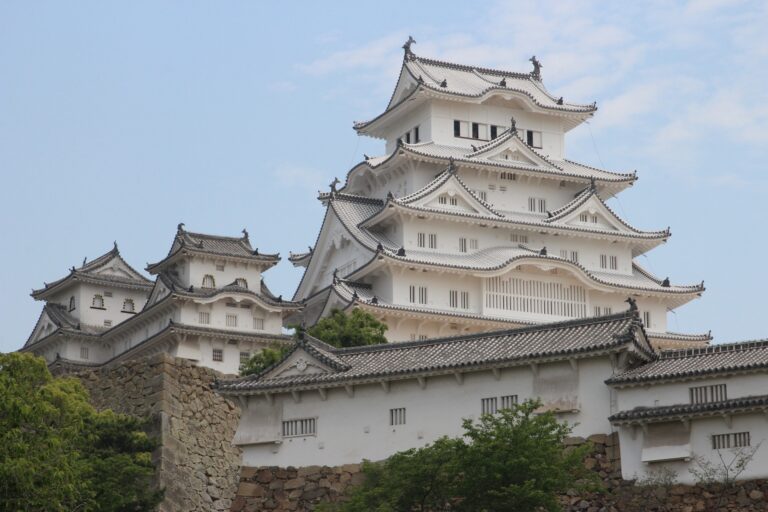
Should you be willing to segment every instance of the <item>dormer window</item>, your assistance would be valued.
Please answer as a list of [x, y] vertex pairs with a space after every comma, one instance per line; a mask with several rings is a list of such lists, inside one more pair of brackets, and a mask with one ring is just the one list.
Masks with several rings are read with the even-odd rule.
[[216, 287], [215, 282], [215, 280], [213, 276], [208, 274], [203, 277], [202, 284], [202, 288], [213, 289]]
[[91, 308], [96, 309], [105, 309], [103, 296], [100, 294], [95, 294], [92, 300], [92, 304]]
[[490, 125], [490, 139], [493, 140], [506, 130], [506, 128], [502, 126], [494, 125]]
[[71, 296], [69, 300], [69, 304], [68, 311], [72, 311], [75, 310], [76, 306], [75, 297], [73, 296]]
[[123, 301], [122, 312], [127, 313], [134, 313], [135, 311], [135, 304], [133, 299], [127, 298]]
[[236, 286], [243, 288], [248, 288], [248, 284], [246, 279], [244, 278], [237, 278], [235, 281]]

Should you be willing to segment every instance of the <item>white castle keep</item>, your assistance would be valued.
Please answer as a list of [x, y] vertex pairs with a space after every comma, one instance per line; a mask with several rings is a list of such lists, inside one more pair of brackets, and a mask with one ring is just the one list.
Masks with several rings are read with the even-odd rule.
[[386, 155], [367, 158], [348, 172], [345, 185], [318, 196], [328, 209], [314, 248], [309, 253], [291, 254], [292, 263], [307, 267], [293, 300], [305, 302], [305, 319], [310, 325], [333, 309], [362, 308], [387, 323], [389, 341], [417, 340], [610, 314], [627, 309], [626, 298], [635, 299], [652, 343], [658, 347], [676, 348], [706, 345], [710, 335], [668, 332], [667, 313], [703, 294], [704, 284], [676, 285], [656, 277], [636, 263], [635, 258], [670, 239], [670, 230], [642, 231], [623, 220], [604, 202], [634, 184], [637, 175], [604, 171], [565, 158], [565, 135], [595, 114], [597, 106], [570, 103], [547, 92], [542, 82], [539, 62], [533, 57], [534, 73], [521, 73], [459, 65], [416, 56], [407, 44], [400, 75], [385, 112], [369, 121], [354, 124], [358, 134], [385, 140]]

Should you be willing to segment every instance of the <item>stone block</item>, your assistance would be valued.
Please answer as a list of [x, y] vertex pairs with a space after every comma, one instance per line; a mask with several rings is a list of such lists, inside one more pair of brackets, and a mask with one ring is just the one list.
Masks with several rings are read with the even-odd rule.
[[294, 478], [285, 482], [284, 487], [285, 490], [290, 490], [297, 489], [304, 486], [306, 481], [304, 478]]

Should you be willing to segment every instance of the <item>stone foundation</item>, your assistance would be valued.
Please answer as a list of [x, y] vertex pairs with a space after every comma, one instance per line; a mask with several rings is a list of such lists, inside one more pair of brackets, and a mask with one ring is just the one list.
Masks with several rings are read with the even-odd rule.
[[[596, 472], [604, 486], [604, 492], [584, 495], [571, 492], [559, 498], [564, 512], [673, 512], [736, 511], [745, 512], [768, 511], [768, 481], [743, 482], [733, 488], [725, 489], [715, 486], [708, 487], [675, 485], [671, 486], [642, 487], [621, 479], [618, 437], [616, 433], [608, 435], [594, 435], [588, 439], [593, 445], [593, 451], [585, 460], [586, 467]], [[313, 510], [320, 502], [340, 502], [350, 488], [364, 480], [359, 463], [336, 467], [316, 466], [297, 468], [264, 467], [260, 468], [243, 467], [241, 471], [240, 482], [231, 512], [253, 512], [267, 510], [277, 512]], [[582, 438], [572, 438], [566, 441], [566, 446], [577, 446], [587, 441]]]
[[212, 391], [211, 385], [220, 374], [214, 370], [195, 366], [189, 361], [161, 354], [154, 356], [73, 374], [80, 379], [91, 394], [91, 401], [95, 407], [136, 416], [149, 420], [148, 433], [159, 440], [159, 446], [153, 455], [157, 471], [157, 485], [165, 490], [165, 498], [158, 510], [164, 512], [229, 510], [238, 484], [240, 449], [231, 444], [240, 418], [239, 407]]

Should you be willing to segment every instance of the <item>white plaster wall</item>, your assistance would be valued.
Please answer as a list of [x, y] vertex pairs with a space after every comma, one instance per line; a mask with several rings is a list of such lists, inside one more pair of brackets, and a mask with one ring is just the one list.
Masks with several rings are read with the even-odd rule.
[[727, 398], [738, 398], [762, 394], [764, 389], [768, 389], [768, 373], [761, 372], [742, 375], [722, 376], [715, 378], [709, 378], [666, 383], [660, 383], [622, 388], [616, 390], [619, 409], [623, 411], [633, 409], [637, 407], [646, 407], [685, 404], [690, 403], [689, 388], [707, 385], [726, 384]]
[[[214, 302], [207, 303], [187, 302], [180, 311], [179, 321], [183, 324], [208, 328], [227, 330], [235, 332], [266, 333], [278, 334], [282, 332], [282, 313], [278, 311], [270, 311], [262, 307], [246, 296], [233, 295], [229, 297], [220, 297]], [[200, 324], [200, 311], [208, 312], [210, 316], [210, 324]], [[236, 327], [227, 326], [226, 319], [227, 315], [234, 315], [238, 318]], [[253, 318], [264, 318], [264, 329], [256, 329]], [[226, 304], [236, 304], [238, 307], [231, 307]]]
[[[398, 138], [402, 137], [407, 131], [412, 130], [415, 126], [419, 126], [419, 135], [421, 143], [431, 140], [430, 107], [425, 103], [419, 107], [410, 111], [398, 119], [387, 131], [391, 134], [386, 137], [386, 153], [389, 154], [396, 148]], [[411, 143], [416, 143], [412, 138]]]
[[517, 128], [534, 130], [542, 132], [542, 149], [536, 150], [554, 158], [564, 158], [564, 130], [561, 121], [555, 116], [533, 113], [528, 111], [496, 105], [481, 105], [458, 102], [440, 101], [431, 101], [431, 136], [434, 143], [471, 148], [472, 144], [478, 145], [482, 143], [475, 140], [453, 137], [453, 121], [457, 120], [509, 127], [511, 116], [515, 118]]
[[[261, 266], [252, 264], [228, 261], [223, 259], [219, 260], [196, 258], [190, 258], [187, 265], [189, 274], [185, 276], [187, 280], [185, 283], [186, 286], [192, 285], [196, 288], [201, 288], [204, 275], [212, 275], [215, 280], [216, 287], [221, 288], [232, 283], [239, 278], [243, 278], [247, 280], [248, 288], [258, 293], [260, 291], [261, 275]], [[217, 264], [225, 266], [223, 271], [215, 269]]]
[[[250, 356], [258, 352], [269, 344], [265, 342], [243, 340], [231, 341], [203, 336], [194, 336], [186, 339], [178, 344], [173, 355], [195, 361], [199, 365], [214, 369], [225, 374], [238, 374], [240, 366], [240, 352], [248, 352]], [[213, 361], [213, 349], [220, 349], [224, 352], [222, 361]]]
[[[76, 316], [82, 324], [89, 325], [106, 329], [108, 327], [104, 325], [104, 320], [111, 320], [113, 327], [133, 317], [133, 314], [121, 312], [125, 298], [133, 299], [136, 313], [142, 310], [150, 292], [111, 287], [98, 286], [86, 283], [82, 283], [78, 286], [75, 294], [77, 307], [71, 314]], [[93, 309], [92, 304], [93, 298], [97, 294], [103, 295], [105, 310]], [[63, 300], [62, 304], [68, 307], [69, 293]], [[112, 292], [113, 296], [108, 298], [104, 292]]]
[[[243, 445], [243, 464], [247, 466], [275, 465], [280, 466], [301, 466], [317, 464], [318, 459], [328, 465], [359, 462], [363, 459], [380, 460], [398, 451], [424, 445], [444, 435], [457, 436], [462, 433], [461, 418], [479, 418], [481, 411], [481, 398], [517, 394], [521, 401], [533, 395], [533, 374], [529, 367], [516, 367], [503, 370], [498, 381], [490, 371], [465, 374], [462, 385], [452, 376], [429, 378], [423, 390], [416, 380], [393, 382], [388, 393], [378, 384], [356, 387], [352, 398], [342, 389], [329, 390], [325, 401], [314, 391], [302, 392], [299, 404], [288, 395], [277, 395], [272, 410], [283, 420], [317, 417], [317, 436], [284, 438], [281, 444], [275, 444], [269, 436], [263, 437], [264, 444]], [[596, 360], [579, 363], [578, 394], [582, 409], [579, 413], [561, 415], [563, 420], [575, 425], [575, 436], [611, 432], [607, 421], [610, 405], [609, 390], [602, 382], [610, 373], [610, 362]], [[253, 424], [242, 424], [239, 431], [254, 441], [259, 439], [256, 434], [261, 430], [256, 416], [244, 415], [244, 420]], [[406, 425], [389, 426], [389, 409], [406, 407]], [[249, 402], [263, 411], [265, 399], [252, 397]]]
[[[690, 439], [691, 460], [643, 463], [641, 459], [645, 433], [638, 427], [633, 435], [633, 427], [621, 427], [619, 433], [622, 462], [622, 477], [626, 479], [645, 479], [664, 468], [674, 469], [678, 483], [693, 484], [695, 480], [689, 469], [698, 467], [694, 457], [701, 457], [716, 464], [720, 463], [719, 451], [712, 448], [711, 435], [716, 434], [750, 432], [752, 447], [762, 444], [755, 453], [754, 458], [740, 478], [745, 479], [768, 478], [768, 431], [764, 414], [745, 414], [732, 417], [732, 423], [730, 427], [723, 418], [714, 418], [696, 419], [691, 422]], [[733, 461], [734, 450], [720, 450], [726, 462]]]

